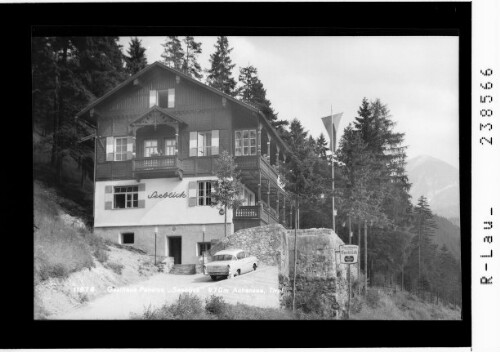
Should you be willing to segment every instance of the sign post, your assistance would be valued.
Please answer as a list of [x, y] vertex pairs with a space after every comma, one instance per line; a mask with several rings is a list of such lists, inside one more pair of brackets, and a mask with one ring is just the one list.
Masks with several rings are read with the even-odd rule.
[[350, 319], [350, 311], [351, 289], [351, 264], [356, 264], [358, 261], [359, 247], [356, 245], [340, 245], [340, 260], [341, 264], [347, 264], [348, 266], [347, 276], [348, 282], [348, 299], [347, 318]]
[[154, 262], [155, 266], [157, 263], [157, 259], [156, 261], [157, 255], [157, 249], [156, 251], [157, 240], [158, 226], [155, 226], [155, 251]]

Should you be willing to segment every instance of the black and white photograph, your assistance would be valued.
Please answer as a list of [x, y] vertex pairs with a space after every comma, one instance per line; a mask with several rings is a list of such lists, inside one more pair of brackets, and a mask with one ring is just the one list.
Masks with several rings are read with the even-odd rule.
[[32, 38], [34, 201], [34, 320], [462, 320], [459, 161], [459, 41], [457, 36], [170, 36], [167, 30], [163, 36], [36, 36]]
[[[490, 339], [491, 329], [483, 318], [496, 310], [491, 298], [497, 292], [493, 236], [496, 205], [490, 201], [497, 189], [486, 161], [497, 148], [494, 135], [497, 68], [486, 60], [478, 60], [472, 53], [481, 51], [472, 34], [480, 0], [473, 0], [476, 5], [465, 2], [352, 2], [298, 3], [203, 2], [23, 4], [2, 6], [4, 17], [18, 18], [18, 25], [4, 25], [12, 57], [27, 60], [22, 69], [6, 69], [14, 77], [5, 80], [30, 89], [31, 105], [12, 99], [14, 129], [4, 128], [17, 152], [5, 172], [14, 180], [5, 183], [21, 206], [6, 203], [8, 224], [27, 228], [6, 232], [4, 248], [11, 254], [4, 291], [23, 301], [23, 312], [9, 302], [14, 328], [19, 320], [26, 323], [25, 340], [8, 333], [4, 341], [7, 348], [363, 348], [467, 348]], [[22, 152], [16, 125], [30, 109], [31, 149]], [[24, 198], [17, 190], [32, 174], [32, 194]], [[20, 155], [32, 156], [32, 173], [21, 172]], [[26, 287], [17, 286], [18, 264], [26, 265]], [[472, 328], [473, 316], [485, 329]], [[485, 182], [473, 183], [479, 171]], [[17, 220], [28, 213], [31, 221]]]

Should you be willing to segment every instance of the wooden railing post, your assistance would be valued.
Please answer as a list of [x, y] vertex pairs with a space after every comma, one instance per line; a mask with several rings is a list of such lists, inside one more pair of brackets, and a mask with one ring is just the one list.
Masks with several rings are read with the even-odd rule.
[[280, 215], [279, 212], [279, 189], [277, 189], [276, 192], [277, 198], [276, 202], [276, 206], [277, 220], [279, 224]]
[[179, 140], [179, 124], [177, 123], [174, 125], [175, 129], [175, 154], [177, 157], [179, 150], [178, 152]]
[[271, 209], [270, 200], [270, 181], [268, 178], [267, 183], [267, 208]]

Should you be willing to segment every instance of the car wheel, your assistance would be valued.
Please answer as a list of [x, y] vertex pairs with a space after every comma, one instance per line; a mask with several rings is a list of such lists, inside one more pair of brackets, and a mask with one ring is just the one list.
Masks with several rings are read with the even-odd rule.
[[241, 273], [240, 269], [238, 269], [235, 275], [236, 276], [242, 275], [241, 274]]
[[257, 266], [255, 262], [253, 265], [253, 270], [255, 271], [257, 268]]
[[217, 276], [215, 275], [210, 275], [212, 280], [215, 281], [217, 280]]

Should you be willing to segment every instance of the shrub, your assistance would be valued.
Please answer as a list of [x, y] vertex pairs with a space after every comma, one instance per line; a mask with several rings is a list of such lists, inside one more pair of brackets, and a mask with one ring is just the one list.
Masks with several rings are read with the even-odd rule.
[[210, 317], [205, 311], [199, 298], [191, 294], [183, 293], [179, 297], [176, 303], [169, 305], [166, 304], [159, 308], [153, 309], [149, 306], [141, 316], [134, 316], [134, 318], [149, 320], [194, 320], [209, 319]]
[[351, 299], [351, 312], [354, 313], [359, 313], [362, 309], [363, 306], [362, 301], [358, 296], [353, 296], [355, 297]]
[[356, 278], [352, 283], [352, 291], [355, 292], [364, 292], [365, 286], [365, 277], [363, 273], [359, 273], [359, 277]]
[[366, 301], [367, 305], [371, 308], [375, 308], [378, 306], [380, 301], [380, 297], [379, 293], [377, 289], [369, 288], [366, 295]]
[[175, 319], [189, 320], [198, 319], [206, 319], [207, 317], [201, 301], [199, 297], [189, 293], [185, 293], [180, 295], [178, 299], [177, 304], [172, 305], [170, 309]]
[[333, 318], [337, 314], [335, 308], [336, 302], [334, 301], [332, 302], [333, 297], [329, 297], [329, 293], [322, 284], [317, 284], [312, 290], [304, 291], [296, 291], [296, 308], [301, 310], [305, 313], [327, 318]]
[[78, 300], [80, 304], [82, 304], [88, 301], [89, 301], [89, 299], [88, 294], [84, 293], [78, 292]]
[[97, 248], [93, 253], [94, 257], [102, 264], [106, 263], [108, 261], [109, 257], [107, 251]]
[[[191, 294], [182, 294], [175, 303], [168, 305], [166, 304], [159, 308], [154, 309], [150, 306], [140, 315], [132, 315], [131, 319], [160, 320], [169, 320], [176, 319], [180, 320], [201, 319], [247, 320], [278, 320], [293, 319], [294, 315], [289, 311], [284, 309], [266, 308], [257, 307], [240, 304], [233, 305], [224, 302], [223, 298], [213, 295], [206, 299], [206, 305], [203, 309], [201, 301], [198, 297]], [[303, 312], [300, 316], [304, 318], [307, 315]]]
[[106, 266], [112, 270], [117, 274], [120, 275], [122, 274], [122, 269], [125, 267], [122, 264], [109, 262]]
[[224, 301], [222, 297], [213, 295], [206, 299], [205, 310], [210, 314], [216, 315], [219, 319], [223, 318], [227, 316], [228, 310], [228, 306]]
[[238, 320], [286, 320], [294, 318], [291, 312], [283, 309], [267, 308], [257, 307], [251, 306], [244, 304], [238, 303], [235, 305], [228, 305], [228, 310], [227, 314], [223, 319]]

